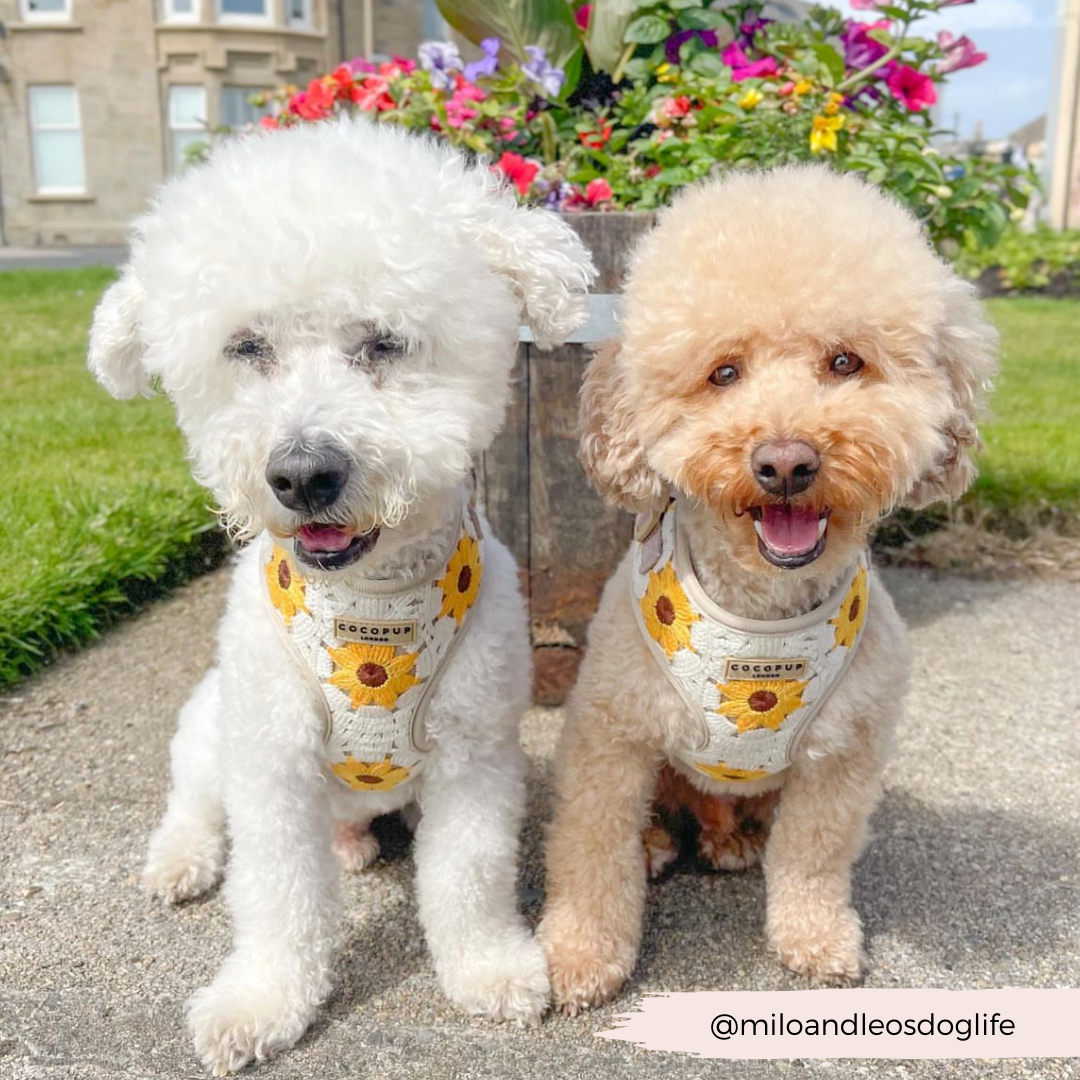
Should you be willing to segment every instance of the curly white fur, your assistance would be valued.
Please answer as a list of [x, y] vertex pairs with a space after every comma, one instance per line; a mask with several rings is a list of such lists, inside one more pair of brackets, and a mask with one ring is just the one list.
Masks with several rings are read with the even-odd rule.
[[[129, 397], [159, 384], [174, 401], [197, 477], [214, 493], [226, 521], [239, 535], [292, 535], [307, 519], [278, 502], [264, 477], [269, 454], [283, 439], [314, 443], [329, 435], [349, 453], [351, 479], [330, 513], [334, 523], [361, 533], [380, 524], [376, 546], [349, 572], [390, 579], [432, 569], [441, 558], [473, 456], [485, 448], [503, 420], [520, 313], [543, 341], [557, 341], [581, 323], [593, 266], [573, 231], [551, 216], [519, 208], [483, 164], [471, 167], [448, 148], [365, 122], [345, 122], [264, 134], [224, 146], [210, 161], [164, 188], [135, 231], [131, 262], [98, 308], [91, 339], [89, 366], [112, 394]], [[254, 547], [240, 557], [220, 633], [220, 661], [185, 705], [172, 749], [173, 786], [164, 819], [152, 838], [144, 878], [148, 891], [175, 902], [204, 892], [223, 872], [225, 820], [231, 844], [225, 892], [235, 923], [235, 948], [215, 980], [192, 998], [188, 1020], [198, 1054], [215, 1073], [234, 1069], [296, 1043], [329, 990], [337, 921], [338, 868], [332, 854], [333, 821], [355, 866], [375, 857], [363, 836], [372, 817], [419, 799], [423, 812], [415, 841], [420, 914], [441, 985], [457, 1005], [497, 1020], [536, 1021], [548, 1002], [544, 956], [515, 909], [517, 833], [524, 807], [524, 768], [515, 728], [528, 694], [531, 653], [514, 560], [497, 541], [489, 540], [484, 579], [468, 633], [441, 677], [426, 720], [435, 747], [420, 777], [384, 794], [349, 792], [328, 774], [321, 756], [321, 726], [305, 683], [263, 610]], [[404, 343], [403, 355], [357, 363], [352, 344], [374, 327]], [[265, 363], [246, 364], [226, 348], [237, 333], [268, 342]]]

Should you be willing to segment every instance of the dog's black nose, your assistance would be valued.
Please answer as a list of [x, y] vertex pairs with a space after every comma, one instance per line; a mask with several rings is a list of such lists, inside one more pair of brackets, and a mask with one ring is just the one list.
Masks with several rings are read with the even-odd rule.
[[759, 445], [752, 454], [751, 465], [754, 475], [761, 488], [769, 494], [782, 495], [787, 498], [804, 491], [813, 483], [821, 464], [820, 456], [814, 447], [802, 440], [777, 440]]
[[312, 515], [333, 505], [345, 487], [350, 474], [350, 461], [344, 450], [332, 441], [305, 445], [290, 441], [278, 445], [270, 456], [265, 474], [267, 482], [282, 505], [291, 510]]

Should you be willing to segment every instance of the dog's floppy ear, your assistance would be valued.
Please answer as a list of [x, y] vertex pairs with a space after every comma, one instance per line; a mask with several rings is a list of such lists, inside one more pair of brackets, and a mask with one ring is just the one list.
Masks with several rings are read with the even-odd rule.
[[149, 378], [142, 362], [144, 347], [140, 335], [139, 318], [145, 292], [128, 266], [118, 281], [107, 290], [95, 310], [90, 336], [88, 367], [105, 389], [116, 398], [126, 399], [140, 394], [152, 396]]
[[559, 344], [586, 321], [586, 292], [596, 276], [590, 253], [572, 228], [551, 211], [518, 206], [503, 192], [489, 199], [489, 213], [478, 223], [477, 236], [487, 252], [491, 266], [511, 281], [525, 317], [539, 345], [544, 348]]
[[592, 484], [607, 502], [634, 512], [650, 511], [663, 501], [664, 484], [647, 462], [644, 449], [634, 430], [632, 409], [619, 363], [621, 344], [618, 340], [602, 344], [586, 369], [579, 402], [580, 459]]
[[930, 469], [920, 477], [903, 503], [910, 508], [919, 509], [934, 502], [959, 498], [975, 479], [977, 471], [973, 456], [981, 444], [977, 424], [981, 416], [997, 367], [997, 332], [988, 320], [972, 286], [953, 276], [948, 285], [945, 320], [938, 335], [936, 363], [943, 370], [950, 397], [950, 412], [942, 428], [946, 449]]

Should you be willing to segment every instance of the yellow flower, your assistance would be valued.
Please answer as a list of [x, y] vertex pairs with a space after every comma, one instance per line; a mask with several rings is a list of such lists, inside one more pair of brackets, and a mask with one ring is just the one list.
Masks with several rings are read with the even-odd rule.
[[671, 71], [671, 65], [667, 63], [662, 63], [656, 69], [656, 77], [659, 82], [669, 83], [677, 81], [678, 77], [678, 73]]
[[836, 133], [843, 127], [844, 119], [843, 115], [833, 116], [816, 115], [813, 119], [813, 126], [810, 137], [810, 146], [812, 153], [819, 153], [825, 150], [836, 152], [838, 143]]
[[395, 654], [395, 647], [390, 645], [374, 645], [350, 642], [340, 648], [327, 650], [337, 668], [329, 678], [330, 683], [349, 694], [352, 709], [371, 704], [393, 709], [401, 694], [421, 682], [412, 673], [417, 657], [416, 653]]
[[750, 87], [737, 104], [745, 110], [751, 110], [763, 100], [764, 95], [756, 89]]
[[865, 620], [868, 603], [868, 583], [865, 569], [860, 567], [836, 617], [829, 621], [835, 628], [835, 646], [853, 647]]
[[438, 583], [443, 591], [443, 601], [438, 618], [451, 613], [459, 625], [476, 600], [483, 572], [479, 559], [479, 546], [476, 540], [468, 536], [463, 536], [449, 562], [445, 576]]
[[390, 790], [409, 778], [410, 770], [403, 766], [395, 766], [389, 754], [381, 762], [371, 763], [357, 760], [347, 754], [345, 760], [331, 765], [332, 772], [355, 790], [376, 791]]
[[296, 571], [283, 549], [274, 544], [271, 559], [264, 568], [271, 602], [281, 614], [287, 626], [291, 624], [292, 619], [298, 611], [308, 611], [305, 605], [305, 588], [304, 581]]
[[719, 781], [747, 781], [759, 779], [769, 774], [764, 770], [746, 770], [734, 768], [721, 762], [711, 766], [695, 763], [697, 769], [712, 778]]
[[676, 577], [673, 568], [669, 562], [660, 572], [650, 572], [647, 589], [640, 601], [646, 627], [651, 637], [662, 647], [669, 658], [680, 648], [690, 648], [690, 625], [700, 618], [692, 609], [686, 595]]
[[800, 80], [795, 85], [793, 89], [793, 93], [798, 96], [800, 96], [810, 92], [813, 88], [813, 84], [806, 80]]
[[795, 680], [737, 680], [733, 682], [716, 684], [724, 699], [715, 711], [734, 720], [739, 733], [761, 728], [777, 731], [792, 712], [804, 705], [801, 695], [808, 683]]
[[844, 100], [844, 95], [833, 91], [827, 95], [826, 102], [824, 106], [824, 112], [831, 116], [836, 115], [840, 107]]

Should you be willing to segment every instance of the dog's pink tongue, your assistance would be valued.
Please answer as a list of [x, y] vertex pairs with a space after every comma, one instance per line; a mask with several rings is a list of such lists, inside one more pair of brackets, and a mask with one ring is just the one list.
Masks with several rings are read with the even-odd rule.
[[806, 505], [794, 506], [787, 504], [770, 504], [762, 507], [761, 523], [763, 538], [770, 549], [780, 555], [791, 556], [803, 554], [814, 548], [818, 540], [819, 513], [812, 507]]
[[306, 525], [298, 531], [297, 538], [304, 548], [310, 551], [324, 551], [328, 552], [341, 551], [348, 547], [352, 540], [352, 536], [344, 530], [332, 526], [316, 525]]

